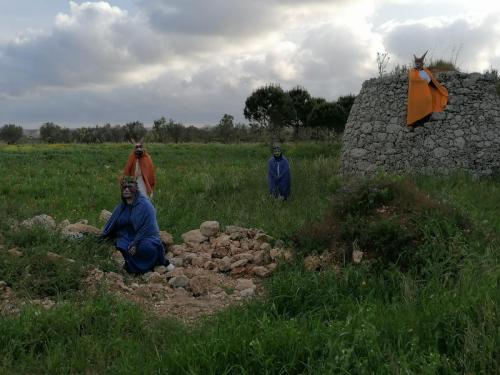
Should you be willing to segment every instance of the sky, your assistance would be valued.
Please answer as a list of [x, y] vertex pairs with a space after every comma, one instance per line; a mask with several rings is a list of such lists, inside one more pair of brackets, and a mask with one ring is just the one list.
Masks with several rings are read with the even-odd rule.
[[376, 52], [389, 53], [388, 71], [398, 64], [411, 64], [413, 54], [421, 55], [428, 49], [427, 60], [441, 58], [454, 61], [462, 71], [471, 72], [500, 68], [500, 1], [478, 0], [471, 1], [339, 0], [122, 0], [96, 1], [36, 0], [0, 0], [0, 125], [11, 123], [27, 128], [37, 128], [50, 121], [65, 127], [77, 127], [142, 121], [147, 127], [162, 116], [187, 125], [217, 124], [226, 112], [244, 123], [243, 111], [245, 99], [256, 89], [267, 84], [279, 84], [285, 91], [297, 86], [305, 87], [312, 95], [335, 101], [340, 95], [357, 94], [364, 80], [377, 76]]

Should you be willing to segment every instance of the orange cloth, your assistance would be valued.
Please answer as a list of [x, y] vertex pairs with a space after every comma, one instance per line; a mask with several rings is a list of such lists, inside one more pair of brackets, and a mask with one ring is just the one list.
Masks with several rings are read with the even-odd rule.
[[[154, 168], [152, 160], [148, 153], [145, 150], [141, 158], [139, 158], [139, 162], [140, 168], [142, 175], [147, 191], [148, 195], [151, 195], [151, 193], [154, 188], [156, 181], [156, 177]], [[133, 151], [129, 156], [123, 174], [126, 176], [135, 176], [135, 168], [137, 157]]]
[[429, 83], [420, 77], [418, 69], [410, 69], [409, 74], [407, 116], [407, 125], [409, 126], [428, 115], [434, 112], [442, 112], [447, 104], [448, 98], [448, 92], [445, 87], [438, 83], [434, 78], [431, 72], [426, 68], [423, 70], [428, 74], [431, 79]]

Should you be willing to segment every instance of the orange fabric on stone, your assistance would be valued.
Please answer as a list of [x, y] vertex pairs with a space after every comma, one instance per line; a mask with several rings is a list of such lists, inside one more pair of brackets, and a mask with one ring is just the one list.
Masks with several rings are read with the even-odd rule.
[[[148, 195], [151, 195], [151, 193], [154, 188], [156, 181], [156, 177], [154, 168], [152, 160], [148, 153], [145, 150], [141, 158], [139, 158], [139, 162], [140, 168], [142, 175], [147, 191]], [[135, 166], [137, 157], [133, 151], [129, 156], [129, 157], [125, 166], [123, 175], [128, 176], [135, 176]]]
[[407, 119], [407, 125], [409, 126], [428, 115], [434, 112], [442, 112], [447, 104], [448, 98], [448, 92], [445, 87], [438, 83], [434, 78], [431, 72], [426, 68], [422, 69], [428, 74], [431, 79], [429, 83], [420, 77], [417, 69], [409, 69], [408, 88]]

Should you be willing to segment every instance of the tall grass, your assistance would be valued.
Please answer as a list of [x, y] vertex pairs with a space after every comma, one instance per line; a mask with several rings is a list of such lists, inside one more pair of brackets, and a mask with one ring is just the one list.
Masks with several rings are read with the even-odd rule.
[[[76, 269], [69, 268], [69, 274], [92, 264], [106, 268], [111, 249], [89, 241], [70, 242], [41, 230], [11, 232], [2, 218], [3, 245], [20, 247], [24, 252], [24, 257], [1, 264], [0, 275], [21, 295], [56, 295], [61, 302], [49, 312], [28, 303], [18, 316], [0, 316], [0, 373], [76, 373], [122, 374], [137, 373], [180, 374], [332, 374], [414, 373], [431, 374], [478, 373], [492, 374], [500, 372], [500, 283], [498, 232], [500, 228], [499, 183], [493, 179], [474, 180], [466, 176], [417, 177], [417, 185], [431, 196], [454, 206], [473, 223], [468, 233], [450, 217], [442, 215], [426, 217], [418, 228], [422, 238], [418, 249], [428, 261], [403, 271], [389, 263], [375, 269], [367, 262], [338, 271], [306, 272], [298, 258], [295, 264], [281, 266], [267, 282], [265, 296], [207, 318], [192, 326], [149, 315], [139, 307], [103, 293], [87, 294], [61, 269], [30, 294], [30, 280], [25, 269], [51, 249], [76, 260]], [[285, 204], [269, 201], [265, 192], [265, 162], [268, 152], [264, 146], [234, 146], [200, 145], [170, 146], [151, 145], [150, 150], [158, 170], [159, 185], [154, 199], [162, 227], [178, 235], [207, 219], [218, 219], [224, 224], [232, 223], [263, 228], [276, 237], [287, 237], [322, 217], [340, 183], [335, 175], [339, 148], [323, 145], [295, 145], [287, 150], [293, 173], [293, 199]], [[99, 209], [111, 207], [116, 201], [116, 179], [129, 150], [129, 146], [75, 146], [8, 147], [0, 149], [2, 171], [8, 180], [0, 194], [0, 209], [11, 217], [24, 218], [42, 212], [54, 215], [58, 220], [86, 218], [96, 225]], [[28, 274], [44, 275], [43, 266]], [[0, 253], [0, 260], [11, 259]]]

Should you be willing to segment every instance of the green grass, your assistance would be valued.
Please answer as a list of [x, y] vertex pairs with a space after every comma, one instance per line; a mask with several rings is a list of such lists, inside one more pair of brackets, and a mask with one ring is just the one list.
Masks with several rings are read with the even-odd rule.
[[[284, 265], [266, 282], [266, 297], [224, 311], [191, 326], [149, 315], [138, 306], [118, 300], [103, 292], [87, 295], [78, 283], [79, 272], [92, 264], [111, 271], [110, 248], [89, 240], [70, 242], [43, 230], [9, 231], [6, 217], [21, 219], [40, 213], [50, 214], [58, 220], [87, 218], [95, 225], [100, 208], [111, 208], [117, 201], [117, 178], [131, 146], [79, 146], [0, 147], [0, 170], [7, 180], [0, 189], [1, 228], [5, 247], [18, 246], [24, 253], [24, 257], [13, 259], [0, 251], [0, 279], [7, 281], [22, 297], [53, 296], [61, 302], [49, 312], [28, 303], [18, 316], [0, 316], [0, 373], [88, 373], [111, 374], [148, 373], [181, 374], [394, 374], [407, 373], [430, 374], [492, 374], [500, 372], [500, 279], [498, 235], [500, 231], [500, 183], [493, 179], [475, 180], [466, 176], [416, 177], [416, 185], [432, 197], [451, 205], [472, 222], [467, 232], [447, 213], [427, 217], [418, 228], [421, 239], [418, 250], [428, 261], [402, 271], [389, 263], [384, 267], [374, 268], [367, 263], [346, 267], [340, 272], [307, 273], [299, 263]], [[269, 201], [265, 189], [265, 162], [269, 153], [264, 146], [252, 145], [153, 145], [149, 147], [158, 171], [159, 180], [155, 198], [160, 225], [177, 236], [209, 219], [219, 219], [223, 225], [236, 224], [262, 228], [276, 237], [292, 238], [305, 227], [321, 220], [342, 181], [336, 178], [339, 145], [300, 144], [287, 147], [286, 154], [292, 164], [293, 196], [286, 204]], [[69, 268], [41, 261], [49, 250], [76, 260]]]

